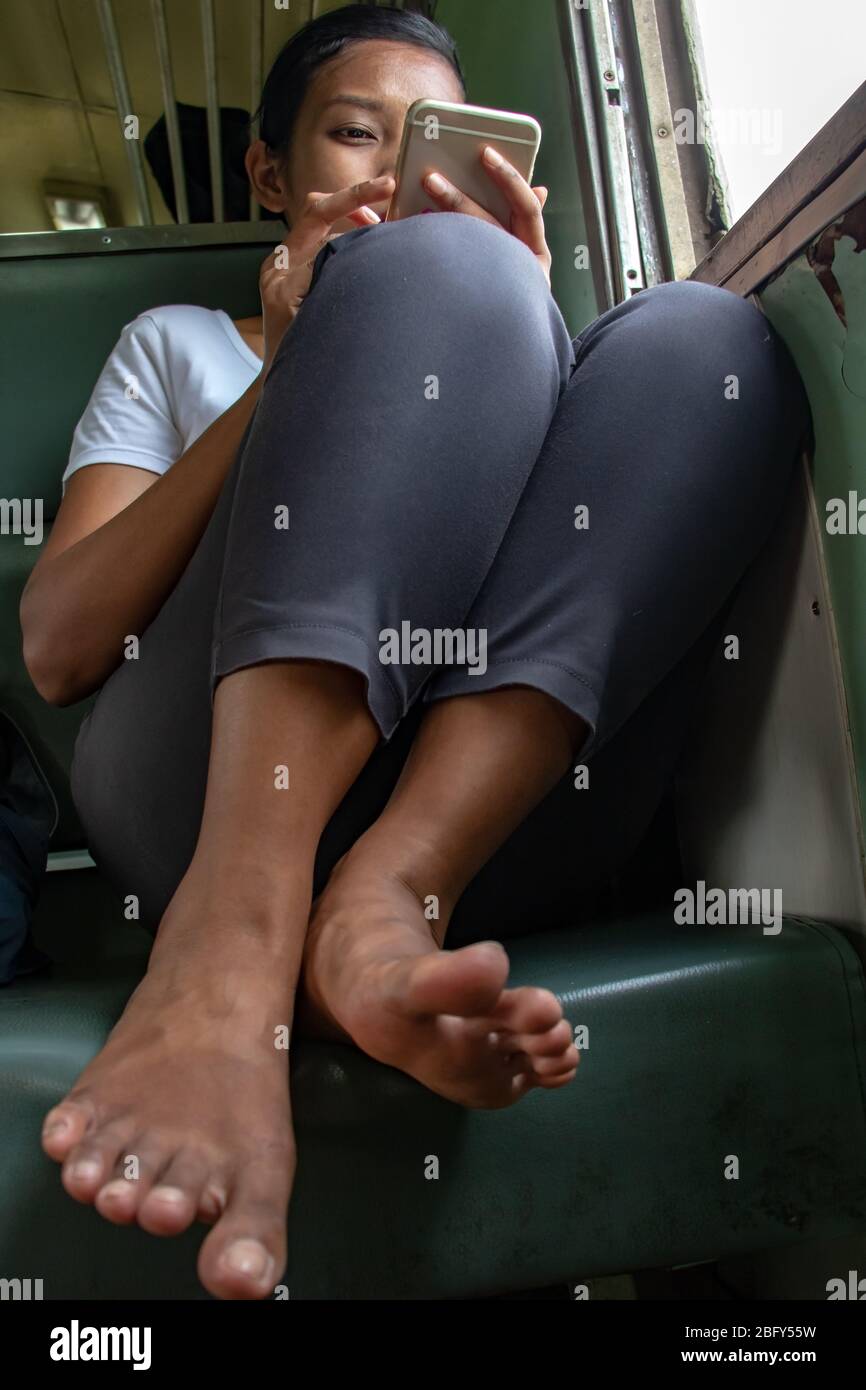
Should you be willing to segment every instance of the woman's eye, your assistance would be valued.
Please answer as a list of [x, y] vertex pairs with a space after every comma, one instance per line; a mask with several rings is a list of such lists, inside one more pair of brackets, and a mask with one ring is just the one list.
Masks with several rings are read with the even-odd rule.
[[357, 136], [373, 138], [370, 132], [358, 127], [346, 127], [334, 132], [339, 135], [347, 135], [351, 137]]

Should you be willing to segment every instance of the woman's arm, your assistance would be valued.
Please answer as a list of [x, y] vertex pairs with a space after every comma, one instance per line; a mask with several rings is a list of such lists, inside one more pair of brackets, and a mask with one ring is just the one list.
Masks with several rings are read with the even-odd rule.
[[260, 377], [192, 445], [164, 475], [121, 464], [89, 464], [72, 474], [52, 531], [24, 589], [20, 607], [24, 662], [37, 690], [48, 703], [61, 706], [77, 703], [98, 688], [122, 660], [124, 638], [144, 632], [178, 581], [206, 527], [262, 390]]
[[309, 192], [298, 220], [283, 242], [262, 263], [260, 278], [265, 353], [262, 372], [246, 391], [163, 475], [109, 461], [89, 464], [72, 474], [52, 532], [22, 594], [20, 609], [24, 662], [37, 690], [48, 703], [61, 706], [77, 703], [98, 688], [122, 661], [124, 638], [141, 635], [176, 585], [206, 527], [257, 402], [278, 345], [295, 318], [310, 285], [316, 254], [332, 236], [332, 227], [345, 217], [360, 227], [380, 220], [365, 204], [393, 193], [394, 178], [384, 175], [330, 194]]

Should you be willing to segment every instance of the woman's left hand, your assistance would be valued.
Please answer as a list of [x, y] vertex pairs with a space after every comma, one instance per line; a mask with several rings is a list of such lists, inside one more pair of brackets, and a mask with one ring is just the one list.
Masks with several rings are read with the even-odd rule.
[[[423, 183], [425, 190], [443, 211], [462, 212], [501, 227], [522, 241], [534, 254], [544, 273], [549, 286], [552, 258], [546, 240], [543, 211], [549, 191], [543, 186], [533, 188], [510, 163], [489, 146], [485, 146], [482, 152], [482, 164], [491, 179], [504, 193], [511, 207], [510, 225], [506, 226], [460, 190], [437, 171], [425, 176]], [[441, 186], [431, 186], [431, 178], [440, 180]]]

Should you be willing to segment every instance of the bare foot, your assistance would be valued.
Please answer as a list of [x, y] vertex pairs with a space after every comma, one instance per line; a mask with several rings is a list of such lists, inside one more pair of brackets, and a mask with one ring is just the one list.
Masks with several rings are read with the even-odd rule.
[[535, 1087], [559, 1088], [573, 1078], [580, 1058], [559, 1002], [550, 991], [536, 987], [505, 988], [509, 967], [508, 955], [498, 942], [482, 942], [451, 951], [438, 948], [419, 896], [408, 883], [385, 870], [365, 849], [363, 837], [334, 870], [314, 909], [306, 942], [302, 994], [297, 1010], [298, 1029], [314, 1036], [351, 1040], [371, 1057], [404, 1071], [444, 1098], [472, 1108], [504, 1108]]
[[216, 923], [204, 944], [184, 905], [182, 885], [161, 927], [148, 970], [104, 1046], [63, 1101], [46, 1116], [42, 1142], [45, 1153], [62, 1164], [62, 1182], [69, 1195], [96, 1208], [107, 1220], [123, 1225], [135, 1222], [152, 1234], [173, 1236], [198, 1219], [214, 1224], [199, 1252], [198, 1270], [203, 1286], [220, 1299], [258, 1299], [270, 1296], [284, 1269], [286, 1216], [296, 1162], [289, 1101], [287, 1050], [276, 1043], [286, 1038], [292, 1021], [288, 963], [250, 938], [239, 943], [235, 922]]

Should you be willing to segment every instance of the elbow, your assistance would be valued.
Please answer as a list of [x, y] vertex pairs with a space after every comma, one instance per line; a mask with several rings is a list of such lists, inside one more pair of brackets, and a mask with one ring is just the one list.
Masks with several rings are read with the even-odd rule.
[[63, 646], [49, 624], [32, 611], [32, 598], [24, 588], [19, 613], [22, 638], [22, 659], [33, 686], [45, 702], [55, 707], [64, 707], [75, 703], [83, 697], [73, 671], [63, 658]]
[[25, 637], [22, 652], [24, 664], [33, 685], [37, 692], [47, 704], [57, 707], [65, 707], [75, 703], [82, 697], [77, 692], [68, 674], [62, 670], [55, 657], [53, 660], [45, 650], [45, 644]]

